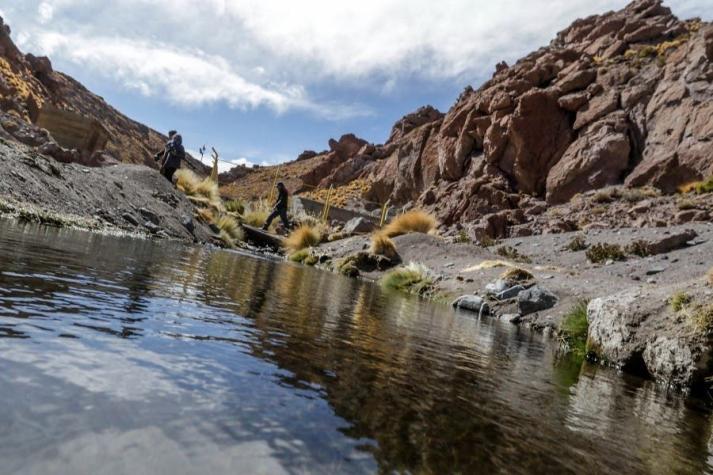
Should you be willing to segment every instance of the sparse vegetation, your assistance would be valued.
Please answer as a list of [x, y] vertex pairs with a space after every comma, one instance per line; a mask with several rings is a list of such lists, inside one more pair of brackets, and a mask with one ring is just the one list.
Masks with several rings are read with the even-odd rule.
[[679, 210], [686, 210], [695, 209], [696, 207], [695, 203], [692, 200], [688, 199], [681, 199], [677, 200], [676, 205]]
[[405, 234], [414, 232], [427, 233], [431, 233], [435, 232], [437, 225], [436, 219], [431, 215], [421, 210], [412, 210], [398, 216], [392, 220], [389, 224], [384, 227], [383, 232], [387, 237], [394, 237]]
[[705, 304], [703, 305], [699, 305], [692, 309], [688, 312], [690, 321], [698, 331], [707, 333], [713, 329], [713, 304]]
[[620, 261], [626, 260], [626, 257], [620, 246], [615, 244], [601, 243], [592, 246], [586, 251], [586, 256], [591, 263], [601, 263], [607, 261], [607, 260]]
[[240, 215], [243, 215], [245, 211], [245, 207], [242, 201], [238, 200], [230, 200], [224, 203], [226, 211], [236, 213]]
[[461, 229], [457, 235], [456, 236], [454, 242], [457, 243], [470, 243], [471, 241], [467, 233], [464, 229]]
[[684, 193], [693, 193], [700, 194], [709, 193], [713, 192], [713, 176], [712, 176], [705, 180], [692, 182], [679, 186], [679, 192]]
[[321, 235], [319, 231], [316, 227], [304, 226], [300, 226], [291, 233], [284, 241], [284, 246], [293, 252], [318, 245], [321, 241]]
[[396, 247], [394, 243], [388, 236], [381, 232], [378, 232], [373, 235], [371, 239], [371, 243], [370, 252], [374, 254], [381, 255], [392, 259], [397, 256], [397, 252]]
[[645, 240], [636, 240], [626, 246], [625, 250], [627, 254], [635, 255], [641, 257], [646, 257], [651, 255], [651, 246], [649, 242]]
[[496, 249], [495, 253], [503, 257], [519, 262], [530, 263], [531, 259], [527, 256], [523, 255], [514, 247], [505, 245], [500, 247]]
[[301, 263], [310, 266], [314, 266], [319, 262], [319, 258], [312, 253], [310, 249], [303, 249], [293, 253], [288, 256], [288, 260], [292, 262]]
[[516, 267], [511, 267], [501, 274], [500, 278], [510, 283], [526, 282], [529, 281], [534, 280], [534, 276], [528, 271], [524, 269]]
[[232, 217], [228, 215], [221, 215], [215, 223], [217, 227], [234, 241], [244, 241], [245, 239], [244, 231], [236, 220]]
[[679, 312], [683, 310], [686, 306], [692, 302], [691, 296], [685, 292], [679, 290], [670, 297], [668, 302], [671, 308], [675, 312]]
[[586, 240], [584, 236], [579, 234], [575, 236], [570, 240], [570, 242], [564, 247], [568, 250], [574, 252], [586, 250], [588, 246]]
[[410, 263], [409, 265], [392, 270], [386, 273], [380, 280], [380, 284], [383, 288], [423, 296], [433, 290], [433, 282], [429, 275], [428, 269], [421, 265], [414, 263]]
[[584, 356], [587, 351], [588, 325], [587, 316], [588, 301], [580, 299], [568, 312], [563, 318], [561, 328], [561, 334], [563, 346], [566, 352], [571, 352], [578, 356]]
[[711, 267], [708, 271], [706, 275], [706, 277], [709, 286], [713, 287], [713, 267]]

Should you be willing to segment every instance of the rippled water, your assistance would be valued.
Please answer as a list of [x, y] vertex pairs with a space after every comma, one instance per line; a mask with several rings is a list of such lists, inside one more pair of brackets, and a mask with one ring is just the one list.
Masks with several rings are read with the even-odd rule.
[[648, 382], [623, 377], [615, 372], [558, 360], [552, 342], [515, 326], [459, 313], [412, 298], [386, 294], [376, 286], [308, 268], [233, 253], [0, 222], [0, 474], [115, 473], [365, 473], [382, 472], [443, 473], [694, 473], [711, 471], [713, 443], [710, 414], [703, 403], [669, 395]]

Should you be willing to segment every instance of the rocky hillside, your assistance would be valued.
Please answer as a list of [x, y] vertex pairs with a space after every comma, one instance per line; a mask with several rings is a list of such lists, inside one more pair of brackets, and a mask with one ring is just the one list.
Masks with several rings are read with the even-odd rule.
[[[369, 182], [365, 200], [423, 207], [434, 212], [444, 225], [464, 225], [473, 236], [504, 237], [513, 226], [522, 225], [550, 205], [566, 202], [579, 193], [619, 184], [635, 187], [652, 186], [666, 193], [675, 191], [678, 186], [713, 174], [713, 25], [696, 20], [680, 21], [658, 0], [636, 0], [622, 10], [577, 20], [547, 45], [513, 64], [498, 63], [492, 78], [476, 90], [467, 87], [446, 115], [426, 106], [396, 122], [385, 145], [373, 145], [349, 135], [330, 143], [330, 150], [283, 166], [280, 172], [290, 176], [295, 191], [309, 191], [314, 187], [343, 186], [357, 179]], [[238, 194], [245, 180], [252, 180], [253, 188], [257, 177], [249, 175], [224, 188], [226, 194]], [[265, 176], [275, 175], [269, 169], [259, 172]]]
[[[162, 148], [167, 138], [162, 134], [125, 116], [71, 77], [54, 70], [49, 59], [22, 53], [12, 41], [10, 27], [0, 18], [0, 127], [0, 135], [9, 136], [27, 145], [40, 148], [42, 152], [62, 161], [81, 161], [87, 165], [98, 165], [115, 160], [156, 167], [151, 155]], [[72, 111], [97, 121], [106, 128], [110, 135], [106, 150], [91, 157], [81, 157], [56, 145], [46, 132], [31, 125], [37, 120], [40, 110], [47, 103], [62, 109]], [[203, 165], [189, 157], [188, 164], [190, 168], [203, 170]]]

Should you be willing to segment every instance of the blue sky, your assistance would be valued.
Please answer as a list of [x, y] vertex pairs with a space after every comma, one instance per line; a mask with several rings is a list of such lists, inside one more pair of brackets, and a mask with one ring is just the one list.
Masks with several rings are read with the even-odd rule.
[[[332, 0], [58, 0], [0, 0], [0, 13], [13, 30], [13, 38], [25, 52], [49, 55], [55, 68], [69, 74], [129, 116], [163, 132], [173, 127], [181, 131], [189, 149], [196, 150], [203, 144], [216, 147], [225, 161], [257, 163], [276, 163], [292, 159], [305, 149], [324, 150], [329, 138], [352, 132], [377, 144], [384, 141], [397, 118], [428, 103], [445, 112], [466, 85], [477, 87], [491, 75], [496, 63], [504, 59], [510, 63], [547, 42], [576, 18], [625, 6], [627, 0], [364, 0], [355, 3]], [[667, 0], [667, 4], [679, 17], [713, 19], [713, 0]]]

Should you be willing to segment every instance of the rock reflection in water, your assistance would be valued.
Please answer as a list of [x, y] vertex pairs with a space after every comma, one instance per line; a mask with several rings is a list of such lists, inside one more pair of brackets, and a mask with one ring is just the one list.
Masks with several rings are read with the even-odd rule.
[[425, 473], [696, 472], [710, 470], [710, 416], [699, 404], [666, 394], [650, 383], [556, 358], [550, 340], [515, 326], [461, 314], [411, 298], [385, 294], [376, 286], [317, 270], [225, 252], [0, 223], [0, 395], [6, 406], [0, 417], [0, 461], [10, 473], [134, 472], [277, 473], [351, 473], [399, 471]]

